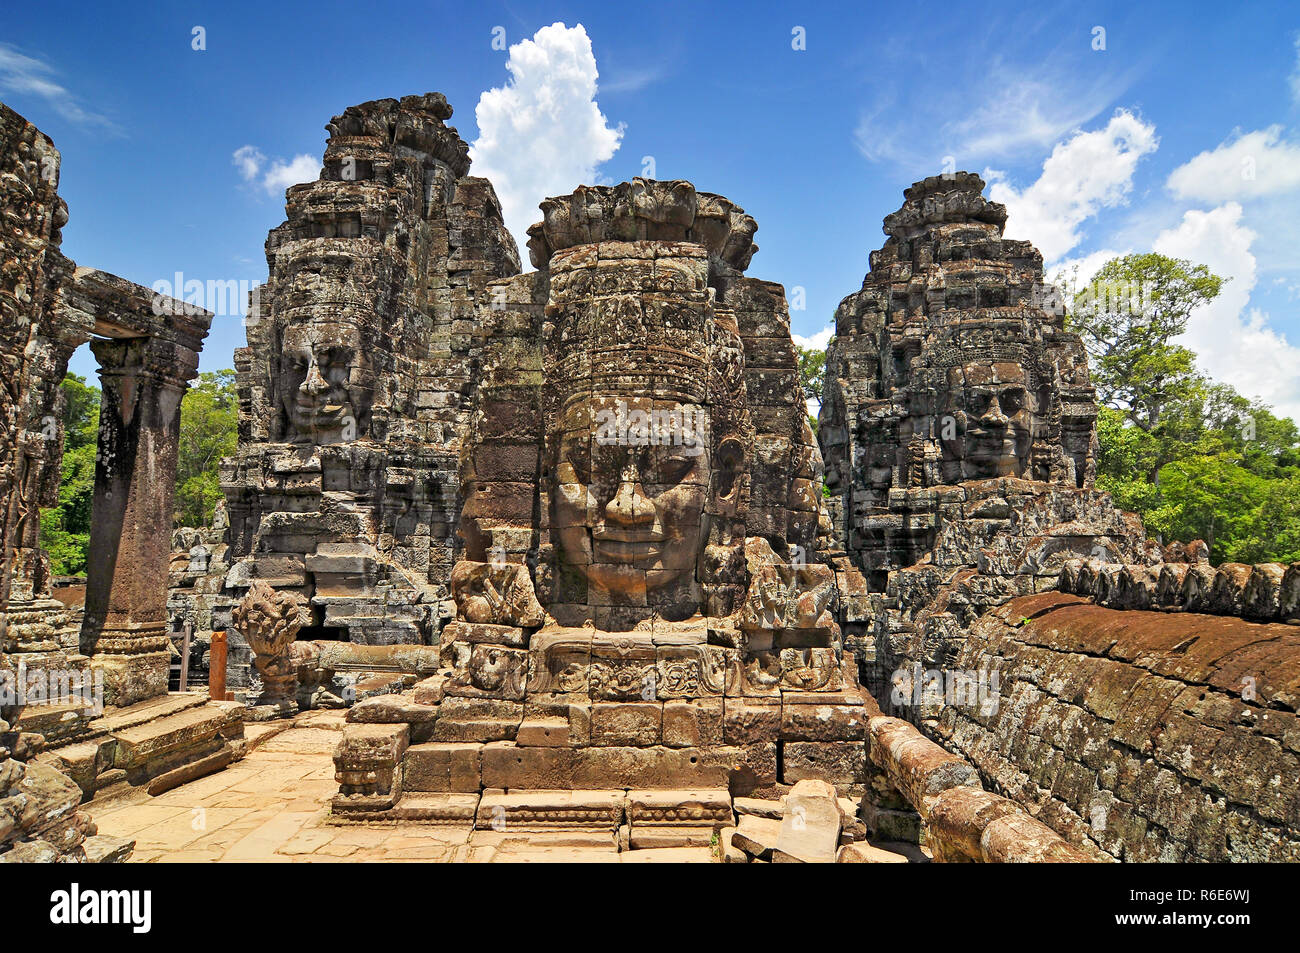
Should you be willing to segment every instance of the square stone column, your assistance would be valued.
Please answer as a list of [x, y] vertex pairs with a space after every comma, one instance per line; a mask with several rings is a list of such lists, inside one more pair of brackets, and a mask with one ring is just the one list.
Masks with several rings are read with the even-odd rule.
[[186, 386], [197, 370], [197, 353], [173, 341], [157, 338], [95, 339], [90, 345], [101, 366], [102, 397], [84, 621], [80, 648], [105, 675], [105, 703], [121, 706], [166, 693], [169, 664], [166, 605], [181, 400]]

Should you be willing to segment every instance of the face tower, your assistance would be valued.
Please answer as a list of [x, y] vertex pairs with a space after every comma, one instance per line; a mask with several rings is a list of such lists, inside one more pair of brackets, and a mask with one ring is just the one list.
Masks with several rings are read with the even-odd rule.
[[480, 341], [472, 318], [488, 281], [518, 272], [518, 255], [489, 182], [469, 177], [468, 147], [447, 123], [453, 111], [439, 93], [355, 105], [331, 121], [320, 179], [288, 189], [285, 221], [266, 241], [270, 280], [256, 291], [248, 322], [248, 346], [235, 353], [241, 409], [239, 454], [222, 475], [230, 513], [231, 602], [256, 579], [308, 596], [311, 618], [304, 637], [331, 637], [366, 643], [421, 643], [436, 637], [438, 602], [446, 597], [457, 550], [458, 460]]

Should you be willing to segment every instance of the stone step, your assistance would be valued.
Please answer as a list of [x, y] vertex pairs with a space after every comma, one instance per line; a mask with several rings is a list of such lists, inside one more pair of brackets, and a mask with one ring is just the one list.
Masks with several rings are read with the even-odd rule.
[[70, 743], [84, 736], [96, 717], [94, 708], [75, 703], [50, 704], [31, 703], [24, 708], [16, 721], [15, 730], [40, 734], [45, 740], [46, 747], [51, 748]]
[[433, 740], [448, 743], [479, 743], [514, 741], [520, 728], [520, 722], [509, 718], [493, 719], [465, 719], [442, 714], [435, 723], [433, 730]]
[[616, 842], [610, 831], [602, 829], [578, 829], [570, 830], [560, 829], [544, 831], [503, 831], [475, 829], [470, 836], [469, 842], [471, 846], [488, 846], [504, 852], [556, 850], [561, 849], [590, 850], [609, 850], [616, 847]]
[[570, 726], [568, 718], [560, 717], [526, 718], [519, 726], [515, 743], [521, 746], [544, 747], [568, 747]]
[[681, 847], [679, 848], [666, 848], [634, 849], [620, 853], [619, 858], [621, 863], [710, 863], [715, 860], [711, 847]]
[[480, 796], [476, 793], [454, 793], [406, 792], [389, 813], [393, 819], [435, 825], [472, 823], [479, 809]]
[[476, 827], [481, 830], [511, 831], [542, 830], [557, 828], [596, 828], [613, 831], [622, 824], [627, 806], [627, 794], [621, 790], [544, 790], [509, 791], [485, 791], [479, 805]]
[[164, 755], [214, 739], [231, 720], [230, 711], [213, 706], [189, 708], [159, 719], [113, 732], [112, 737], [117, 742], [113, 764], [119, 768], [130, 769], [137, 768]]
[[126, 707], [114, 710], [91, 722], [87, 727], [88, 736], [111, 734], [137, 726], [158, 718], [164, 718], [185, 710], [202, 706], [208, 702], [209, 695], [199, 692], [177, 692], [142, 701]]
[[629, 849], [637, 850], [644, 849], [710, 847], [718, 836], [718, 830], [711, 826], [678, 826], [663, 827], [631, 826], [627, 829], [626, 843]]
[[480, 744], [466, 743], [427, 742], [409, 746], [403, 757], [403, 789], [409, 792], [477, 793], [481, 790]]
[[[581, 748], [529, 747], [503, 741], [484, 745], [482, 752], [483, 784], [487, 787], [529, 790], [571, 788], [577, 790], [624, 788], [633, 789], [709, 790], [726, 788], [733, 772], [747, 772], [746, 758], [751, 751], [736, 748], [598, 747]], [[434, 740], [443, 740], [438, 732], [442, 725], [441, 717], [434, 731]], [[772, 748], [771, 766], [776, 763]], [[755, 768], [766, 769], [761, 762]]]

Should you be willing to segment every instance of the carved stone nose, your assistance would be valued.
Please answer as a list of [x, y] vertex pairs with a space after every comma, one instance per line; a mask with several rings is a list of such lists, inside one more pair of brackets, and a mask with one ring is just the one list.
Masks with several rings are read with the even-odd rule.
[[999, 403], [995, 398], [985, 412], [980, 418], [981, 422], [987, 426], [998, 427], [1006, 427], [1009, 423], [1009, 418], [1001, 412]]
[[654, 506], [644, 493], [639, 473], [634, 465], [629, 464], [622, 472], [618, 491], [605, 508], [606, 519], [624, 525], [633, 525], [652, 522], [654, 517]]
[[309, 393], [315, 395], [322, 393], [328, 390], [328, 384], [320, 373], [318, 365], [313, 361], [310, 365], [307, 375], [301, 387]]

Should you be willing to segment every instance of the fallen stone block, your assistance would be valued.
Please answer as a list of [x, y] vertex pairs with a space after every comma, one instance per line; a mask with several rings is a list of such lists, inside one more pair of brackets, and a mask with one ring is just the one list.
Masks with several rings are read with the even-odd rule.
[[781, 830], [781, 821], [776, 819], [743, 814], [739, 819], [731, 838], [731, 844], [751, 857], [766, 860], [770, 859], [772, 851], [776, 846]]
[[837, 863], [909, 863], [909, 859], [901, 854], [879, 848], [864, 842], [849, 844], [841, 847], [836, 857]]
[[[835, 788], [825, 781], [804, 780], [797, 782], [785, 799], [785, 808], [775, 849], [803, 862], [834, 862], [837, 853], [841, 828], [841, 816]], [[778, 860], [774, 851], [773, 860]]]
[[736, 815], [748, 815], [779, 820], [783, 813], [783, 800], [777, 800], [742, 797], [736, 797], [732, 801]]

